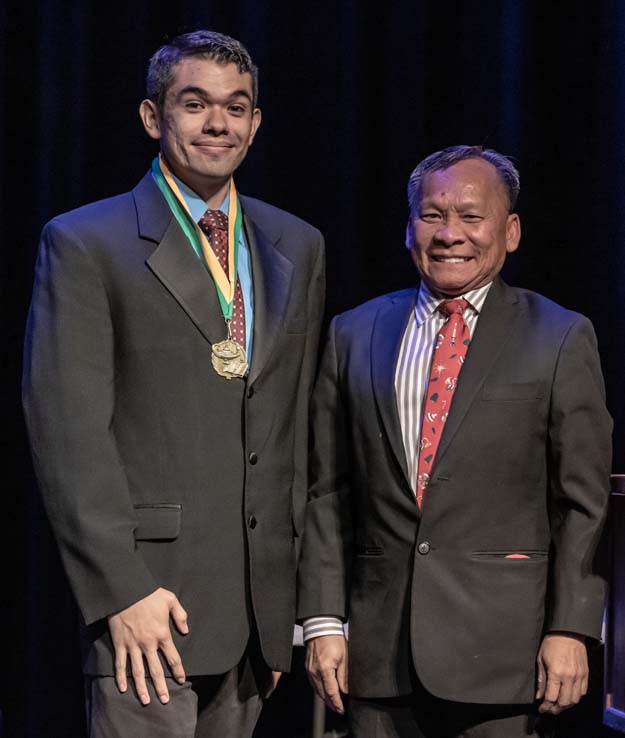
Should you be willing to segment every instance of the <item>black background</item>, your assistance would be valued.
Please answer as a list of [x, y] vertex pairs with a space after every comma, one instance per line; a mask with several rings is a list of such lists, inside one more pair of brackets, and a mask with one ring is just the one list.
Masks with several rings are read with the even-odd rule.
[[625, 4], [615, 0], [522, 1], [518, 0], [447, 2], [420, 0], [371, 4], [338, 0], [333, 3], [236, 0], [212, 2], [97, 2], [90, 0], [11, 2], [0, 3], [0, 196], [3, 224], [1, 244], [2, 403], [4, 416], [1, 559], [3, 563], [1, 618], [0, 705], [5, 715], [7, 736], [46, 738], [82, 737], [79, 655], [74, 650], [75, 613], [33, 482], [19, 403], [22, 338], [39, 230], [50, 217], [86, 202], [132, 188], [147, 169], [156, 147], [144, 134], [137, 114], [148, 56], [169, 36], [204, 26], [243, 40], [260, 68], [261, 131], [237, 177], [238, 189], [284, 208], [317, 225], [326, 235], [328, 260], [328, 317], [382, 292], [414, 284], [415, 274], [403, 245], [406, 220], [405, 185], [410, 171], [426, 154], [454, 143], [483, 144], [513, 156], [522, 174], [519, 210], [523, 226], [522, 248], [508, 260], [504, 274], [510, 283], [534, 289], [591, 317], [597, 331], [615, 429], [615, 471], [624, 471], [624, 394], [621, 367], [625, 345], [622, 317], [625, 293]]

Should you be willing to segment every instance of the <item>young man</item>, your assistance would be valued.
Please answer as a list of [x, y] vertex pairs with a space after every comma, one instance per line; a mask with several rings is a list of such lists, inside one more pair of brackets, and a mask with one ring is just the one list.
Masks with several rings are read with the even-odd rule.
[[251, 146], [262, 116], [257, 106], [257, 70], [241, 43], [218, 33], [199, 31], [175, 38], [152, 57], [140, 114], [147, 134], [160, 143], [160, 155], [132, 192], [86, 206], [50, 221], [42, 235], [26, 341], [24, 404], [35, 465], [48, 512], [84, 622], [90, 738], [251, 736], [263, 699], [290, 663], [295, 601], [295, 546], [305, 502], [308, 407], [323, 306], [324, 278], [323, 241], [318, 231], [290, 214], [237, 193], [232, 176]]

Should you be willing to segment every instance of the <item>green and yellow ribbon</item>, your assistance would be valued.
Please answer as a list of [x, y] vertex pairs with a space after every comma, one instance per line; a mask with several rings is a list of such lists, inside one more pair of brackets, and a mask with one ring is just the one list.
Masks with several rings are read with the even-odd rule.
[[232, 176], [229, 183], [228, 234], [228, 275], [224, 271], [205, 234], [194, 220], [184, 199], [170, 171], [160, 155], [152, 161], [152, 173], [158, 187], [165, 198], [173, 214], [197, 255], [203, 261], [215, 283], [223, 315], [226, 321], [231, 320], [236, 286], [239, 242], [242, 225], [242, 214], [236, 189]]

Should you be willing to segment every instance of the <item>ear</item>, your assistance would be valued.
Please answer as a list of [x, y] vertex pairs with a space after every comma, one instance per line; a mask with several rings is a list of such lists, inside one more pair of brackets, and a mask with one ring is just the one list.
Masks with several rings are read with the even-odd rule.
[[506, 251], [509, 253], [516, 251], [519, 245], [521, 237], [521, 226], [519, 217], [516, 213], [512, 213], [508, 217], [506, 225]]
[[406, 234], [405, 247], [409, 250], [413, 249], [414, 243], [414, 225], [411, 217], [410, 217], [407, 224], [406, 229]]
[[251, 129], [250, 134], [248, 140], [248, 145], [251, 145], [253, 142], [257, 131], [261, 123], [262, 116], [260, 108], [255, 108], [252, 113]]
[[152, 139], [159, 140], [161, 137], [161, 131], [159, 110], [154, 102], [148, 99], [144, 99], [141, 103], [139, 109], [139, 114], [146, 132]]

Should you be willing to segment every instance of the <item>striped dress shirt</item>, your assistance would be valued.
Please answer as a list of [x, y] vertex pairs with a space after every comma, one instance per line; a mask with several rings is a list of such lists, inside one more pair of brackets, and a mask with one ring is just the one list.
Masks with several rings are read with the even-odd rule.
[[[420, 287], [414, 312], [405, 330], [400, 349], [394, 379], [396, 400], [410, 483], [414, 493], [416, 486], [420, 433], [424, 398], [427, 387], [431, 362], [437, 335], [448, 318], [437, 309], [442, 300], [431, 292], [423, 281]], [[324, 635], [343, 635], [344, 627], [340, 618], [330, 615], [307, 618], [304, 623], [303, 632], [304, 641]], [[461, 295], [469, 303], [463, 315], [472, 337], [484, 302], [492, 282], [484, 286]]]

